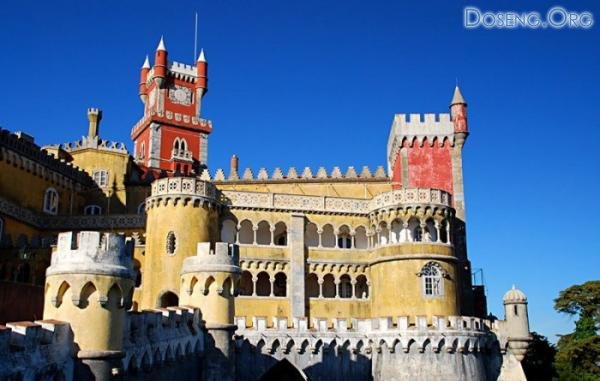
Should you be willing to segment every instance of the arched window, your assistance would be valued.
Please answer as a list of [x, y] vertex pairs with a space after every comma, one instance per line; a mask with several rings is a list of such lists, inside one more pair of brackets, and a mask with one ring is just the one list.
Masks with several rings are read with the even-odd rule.
[[336, 287], [334, 279], [334, 276], [331, 274], [327, 274], [323, 277], [322, 292], [322, 296], [325, 298], [334, 298], [336, 295]]
[[345, 274], [340, 277], [339, 287], [338, 285], [339, 290], [339, 294], [340, 298], [351, 298], [353, 293], [350, 275]]
[[323, 226], [322, 230], [321, 239], [322, 247], [328, 247], [332, 248], [336, 246], [334, 231], [333, 226], [329, 224], [327, 224]]
[[99, 215], [102, 213], [102, 209], [100, 206], [96, 205], [88, 205], [84, 207], [84, 215]]
[[283, 222], [279, 222], [275, 224], [274, 239], [274, 244], [280, 246], [286, 246], [287, 244], [287, 228], [285, 223]]
[[386, 222], [382, 221], [379, 225], [379, 243], [381, 246], [389, 244], [389, 230]]
[[241, 277], [239, 285], [239, 294], [243, 296], [251, 296], [253, 293], [254, 284], [253, 286], [252, 274], [248, 271], [243, 271]]
[[141, 202], [137, 207], [137, 214], [145, 214], [145, 202]]
[[355, 229], [355, 248], [358, 249], [367, 249], [368, 245], [368, 241], [366, 229], [364, 226], [360, 226]]
[[108, 171], [104, 169], [100, 169], [98, 170], [94, 170], [92, 173], [92, 177], [93, 179], [99, 187], [103, 188], [107, 186], [108, 186]]
[[177, 295], [173, 292], [169, 291], [165, 291], [167, 292], [162, 293], [158, 301], [158, 307], [163, 308], [177, 306], [179, 305], [179, 299]]
[[170, 231], [167, 235], [166, 242], [166, 249], [167, 255], [171, 255], [170, 256], [174, 255], [177, 247], [176, 242], [176, 237], [174, 232]]
[[339, 229], [337, 246], [338, 248], [347, 249], [351, 248], [351, 237], [349, 228], [345, 225], [342, 225]]
[[232, 219], [227, 219], [222, 222], [221, 235], [221, 242], [235, 243], [236, 237], [236, 224]]
[[53, 188], [49, 188], [45, 191], [43, 207], [43, 212], [50, 214], [56, 215], [58, 213], [59, 199], [59, 195], [57, 191]]
[[271, 292], [271, 287], [270, 278], [268, 273], [263, 271], [259, 273], [257, 277], [256, 288], [256, 295], [259, 296], [270, 296]]
[[364, 299], [368, 298], [369, 294], [367, 293], [369, 292], [368, 288], [367, 279], [365, 275], [360, 275], [356, 278], [355, 293], [355, 297], [360, 299]]
[[140, 149], [139, 157], [140, 159], [144, 159], [145, 157], [145, 142], [142, 142]]
[[320, 292], [319, 287], [317, 274], [312, 273], [308, 275], [306, 285], [306, 292], [308, 297], [311, 298], [315, 298], [319, 297]]
[[319, 243], [319, 239], [317, 230], [317, 226], [313, 223], [311, 222], [306, 225], [305, 236], [305, 243], [307, 247], [317, 247]]
[[408, 227], [410, 235], [409, 237], [409, 241], [414, 242], [420, 242], [421, 240], [421, 235], [422, 233], [419, 220], [415, 217], [411, 217], [408, 222]]
[[274, 296], [281, 297], [285, 297], [287, 294], [287, 277], [285, 273], [281, 272], [275, 274], [275, 278], [273, 286], [273, 292]]
[[251, 221], [247, 220], [243, 220], [240, 224], [239, 231], [239, 243], [242, 244], [252, 244], [254, 240], [254, 238], [253, 225]]
[[422, 278], [422, 289], [423, 295], [427, 297], [438, 296], [443, 296], [443, 283], [444, 271], [438, 263], [434, 262], [428, 262], [417, 275]]
[[270, 226], [269, 222], [265, 221], [260, 221], [258, 224], [258, 229], [256, 233], [256, 243], [262, 245], [269, 245], [271, 242], [271, 237]]

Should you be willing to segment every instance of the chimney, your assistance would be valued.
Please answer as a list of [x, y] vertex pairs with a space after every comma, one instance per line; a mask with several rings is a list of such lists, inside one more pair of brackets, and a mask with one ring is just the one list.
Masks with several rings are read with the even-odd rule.
[[237, 174], [238, 172], [239, 161], [238, 157], [234, 154], [235, 155], [232, 155], [230, 163], [230, 173], [233, 174]]
[[99, 124], [102, 117], [102, 111], [97, 108], [88, 108], [87, 113], [89, 123], [88, 132], [88, 137], [98, 137], [99, 133]]

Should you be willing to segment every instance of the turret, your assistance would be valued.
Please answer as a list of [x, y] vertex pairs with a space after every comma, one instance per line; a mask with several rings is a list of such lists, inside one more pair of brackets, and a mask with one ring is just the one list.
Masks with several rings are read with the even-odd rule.
[[233, 364], [235, 363], [232, 336], [236, 327], [234, 323], [236, 286], [241, 272], [239, 265], [239, 249], [238, 245], [221, 242], [216, 242], [212, 251], [210, 242], [200, 242], [197, 247], [197, 256], [185, 258], [181, 271], [181, 304], [200, 308], [201, 318], [204, 322], [208, 335], [212, 339], [207, 343], [205, 376], [207, 380], [234, 380], [235, 371]]
[[454, 128], [454, 133], [461, 133], [468, 134], [467, 119], [467, 105], [458, 86], [458, 84], [455, 88], [452, 100], [451, 99], [450, 108], [451, 118], [453, 122]]
[[56, 249], [52, 256], [50, 267], [46, 270], [46, 284], [44, 307], [44, 318], [70, 322], [74, 335], [75, 349], [79, 362], [76, 369], [76, 379], [86, 379], [107, 380], [120, 372], [123, 344], [123, 333], [126, 311], [130, 308], [134, 285], [134, 275], [132, 263], [133, 241], [127, 241], [123, 235], [109, 234], [102, 235], [98, 232], [84, 231], [76, 235], [71, 232], [59, 234]]
[[102, 113], [100, 109], [96, 108], [88, 108], [87, 113], [89, 125], [88, 128], [88, 137], [95, 138], [99, 136], [99, 124], [102, 117]]
[[163, 86], [165, 79], [167, 75], [167, 59], [168, 53], [165, 46], [164, 41], [162, 36], [160, 41], [155, 53], [154, 74], [153, 78], [159, 88]]
[[146, 57], [142, 67], [141, 68], [140, 73], [140, 77], [139, 92], [140, 98], [145, 105], [148, 98], [147, 78], [150, 69], [150, 65], [148, 56], [146, 54]]
[[175, 306], [179, 305], [180, 273], [185, 258], [196, 255], [196, 243], [207, 241], [215, 242], [219, 236], [218, 225], [217, 196], [216, 189], [212, 183], [203, 181], [192, 177], [171, 177], [155, 180], [152, 184], [150, 197], [146, 200], [147, 228], [146, 233], [145, 268], [144, 277], [139, 305], [141, 309]]
[[200, 118], [201, 112], [201, 102], [202, 98], [206, 93], [208, 89], [207, 64], [203, 48], [201, 51], [196, 63], [196, 68], [197, 76], [195, 85], [196, 91], [196, 97], [197, 101], [196, 106], [196, 116]]
[[239, 162], [239, 158], [235, 154], [231, 156], [230, 163], [230, 177], [234, 177], [238, 176]]
[[528, 345], [531, 340], [529, 328], [527, 302], [527, 296], [513, 285], [512, 289], [506, 292], [503, 298], [505, 312], [506, 330], [507, 339], [512, 353], [514, 354], [518, 361], [522, 360], [526, 352]]

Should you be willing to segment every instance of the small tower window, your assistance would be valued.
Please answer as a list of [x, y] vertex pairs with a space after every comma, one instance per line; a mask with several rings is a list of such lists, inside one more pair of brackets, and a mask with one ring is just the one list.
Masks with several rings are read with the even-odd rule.
[[137, 214], [145, 214], [145, 202], [143, 202], [139, 204], [137, 208]]
[[45, 192], [44, 198], [43, 209], [44, 213], [56, 215], [58, 213], [59, 195], [57, 191], [53, 188], [48, 188]]
[[166, 251], [168, 255], [172, 256], [175, 254], [176, 248], [176, 238], [175, 233], [171, 231], [167, 234]]
[[440, 265], [434, 262], [429, 262], [422, 268], [421, 272], [416, 274], [422, 278], [423, 295], [427, 297], [434, 297], [443, 295], [443, 271]]
[[142, 142], [140, 150], [139, 157], [140, 159], [144, 159], [145, 157], [145, 144], [146, 143]]
[[86, 205], [84, 209], [84, 215], [99, 215], [102, 213], [102, 209], [100, 206], [96, 205]]
[[515, 305], [513, 306], [514, 310], [514, 316], [518, 316], [518, 309], [517, 305]]
[[99, 187], [103, 188], [107, 186], [108, 184], [108, 171], [106, 170], [93, 170], [92, 175], [93, 179]]

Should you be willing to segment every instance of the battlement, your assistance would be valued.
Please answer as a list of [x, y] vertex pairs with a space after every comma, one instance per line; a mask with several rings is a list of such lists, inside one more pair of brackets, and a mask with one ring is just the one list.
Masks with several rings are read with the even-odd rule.
[[99, 108], [95, 108], [91, 107], [87, 109], [87, 114], [90, 115], [98, 115], [102, 112], [101, 111]]
[[353, 166], [348, 167], [346, 171], [342, 172], [341, 167], [335, 166], [330, 173], [323, 167], [319, 167], [315, 174], [310, 167], [305, 167], [302, 172], [298, 172], [295, 167], [290, 167], [285, 174], [278, 166], [270, 175], [266, 168], [260, 168], [256, 176], [251, 168], [246, 168], [242, 173], [232, 172], [227, 176], [222, 168], [218, 168], [213, 177], [207, 168], [201, 174], [201, 178], [208, 181], [212, 180], [216, 182], [247, 182], [251, 181], [258, 182], [294, 182], [309, 181], [314, 182], [321, 181], [325, 182], [340, 181], [354, 181], [358, 180], [375, 181], [384, 181], [389, 179], [387, 174], [383, 166], [378, 166], [373, 173], [368, 166], [363, 166], [359, 174]]
[[83, 136], [80, 140], [73, 142], [69, 142], [57, 145], [49, 145], [48, 148], [58, 149], [62, 149], [67, 152], [71, 153], [87, 149], [94, 149], [111, 152], [126, 154], [128, 154], [127, 146], [122, 142], [110, 141], [101, 139], [97, 136]]
[[212, 129], [212, 125], [211, 121], [179, 113], [173, 113], [172, 111], [158, 112], [152, 110], [139, 120], [134, 126], [131, 131], [131, 138], [135, 140], [140, 133], [149, 125], [151, 121], [168, 122], [178, 125], [209, 133]]
[[83, 231], [76, 235], [72, 232], [65, 232], [58, 235], [56, 251], [52, 255], [51, 264], [46, 273], [47, 276], [59, 274], [95, 274], [115, 276], [127, 278], [134, 278], [132, 261], [133, 253], [133, 240], [120, 234], [107, 233], [102, 235], [95, 231]]
[[125, 355], [123, 362], [125, 371], [147, 369], [168, 364], [194, 353], [198, 354], [204, 351], [204, 337], [200, 326], [199, 311], [193, 307], [179, 306], [128, 313], [124, 331], [124, 343], [123, 348]]
[[182, 63], [174, 61], [169, 61], [168, 67], [169, 69], [169, 74], [173, 75], [175, 78], [183, 80], [189, 82], [194, 82], [197, 77], [196, 67]]
[[73, 359], [72, 355], [73, 337], [69, 323], [53, 320], [41, 320], [33, 322], [26, 321], [9, 323], [5, 326], [0, 326], [0, 379], [31, 379], [37, 379], [45, 375], [45, 370], [52, 369], [57, 374], [62, 374], [67, 379], [71, 379], [73, 371]]
[[199, 242], [197, 245], [197, 255], [191, 257], [185, 258], [183, 264], [181, 272], [182, 274], [198, 272], [218, 272], [241, 273], [239, 266], [239, 246], [236, 244], [231, 244], [224, 242], [216, 242], [213, 249], [210, 242]]
[[93, 186], [94, 182], [88, 173], [72, 164], [59, 159], [50, 154], [27, 138], [16, 135], [7, 130], [0, 128], [0, 161], [4, 160], [16, 166], [20, 167], [44, 177], [58, 177], [55, 175], [49, 174], [47, 170], [52, 171], [79, 184], [86, 186]]
[[148, 207], [157, 207], [163, 204], [168, 206], [169, 202], [176, 204], [180, 201], [185, 204], [190, 203], [194, 205], [207, 203], [212, 204], [218, 201], [218, 192], [216, 187], [212, 183], [193, 177], [165, 177], [167, 178], [158, 179], [153, 182], [151, 186], [151, 195], [146, 202]]

